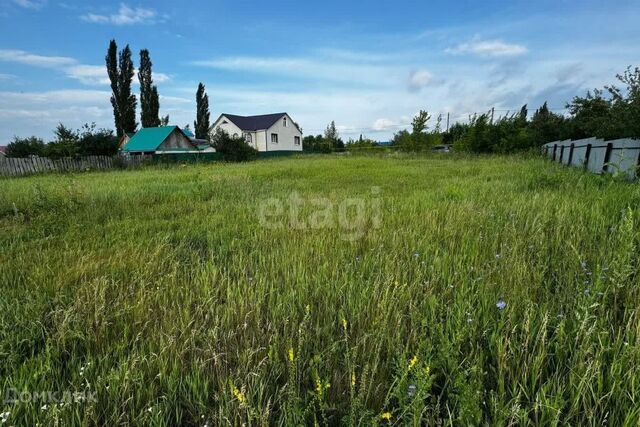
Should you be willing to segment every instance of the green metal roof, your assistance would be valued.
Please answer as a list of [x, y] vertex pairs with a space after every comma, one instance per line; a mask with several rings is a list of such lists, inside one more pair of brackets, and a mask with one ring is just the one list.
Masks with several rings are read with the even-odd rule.
[[135, 134], [124, 147], [123, 150], [127, 152], [131, 152], [133, 151], [138, 152], [142, 151], [143, 152], [155, 151], [174, 130], [178, 128], [177, 126], [166, 126], [162, 127], [143, 128], [136, 132]]

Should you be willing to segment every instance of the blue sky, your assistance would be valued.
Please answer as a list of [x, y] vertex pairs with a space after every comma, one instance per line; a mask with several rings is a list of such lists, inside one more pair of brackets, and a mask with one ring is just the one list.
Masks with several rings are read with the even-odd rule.
[[412, 116], [420, 109], [451, 116], [451, 120], [465, 120], [469, 114], [495, 108], [501, 114], [527, 103], [534, 109], [547, 99], [550, 107], [561, 109], [574, 95], [614, 82], [615, 76], [629, 65], [640, 65], [640, 1], [517, 1], [334, 1], [310, 2], [298, 1], [146, 1], [0, 0], [0, 146], [15, 136], [37, 135], [49, 140], [58, 121], [77, 128], [87, 121], [112, 129], [113, 124], [104, 59], [109, 40], [115, 37], [120, 47], [130, 44], [137, 64], [139, 49], [149, 48], [161, 97], [161, 114], [170, 114], [172, 124], [191, 124], [195, 115], [195, 91], [200, 80], [208, 87], [212, 118], [223, 112], [245, 115], [288, 111], [307, 134], [321, 133], [328, 122], [334, 120], [345, 139], [362, 134], [382, 141], [409, 124]]

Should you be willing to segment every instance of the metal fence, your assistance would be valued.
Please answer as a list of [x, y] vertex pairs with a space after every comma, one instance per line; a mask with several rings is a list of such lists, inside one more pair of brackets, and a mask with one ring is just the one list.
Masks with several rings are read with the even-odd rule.
[[600, 174], [605, 173], [622, 174], [632, 179], [638, 176], [638, 168], [640, 164], [640, 140], [630, 138], [607, 141], [595, 138], [588, 138], [579, 140], [567, 140], [550, 142], [542, 146], [543, 151], [547, 157], [562, 164], [583, 168], [593, 173]]
[[53, 159], [34, 156], [26, 158], [12, 158], [0, 157], [0, 176], [20, 176], [46, 172], [66, 172], [75, 171], [104, 170], [111, 169], [115, 167], [135, 167], [139, 166], [145, 162], [151, 160], [152, 156], [148, 155], [141, 155], [139, 156], [90, 156], [74, 158], [67, 158]]

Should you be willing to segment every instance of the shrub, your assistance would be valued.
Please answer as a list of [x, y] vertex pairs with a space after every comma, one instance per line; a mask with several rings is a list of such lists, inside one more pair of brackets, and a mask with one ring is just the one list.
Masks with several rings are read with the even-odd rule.
[[212, 137], [212, 144], [218, 153], [221, 153], [224, 161], [237, 162], [253, 160], [257, 157], [258, 151], [252, 147], [241, 137], [231, 137], [228, 133], [221, 129], [217, 129], [215, 134]]
[[17, 158], [33, 156], [44, 156], [46, 149], [46, 145], [42, 139], [32, 136], [33, 137], [24, 138], [14, 137], [14, 139], [7, 147], [5, 156]]

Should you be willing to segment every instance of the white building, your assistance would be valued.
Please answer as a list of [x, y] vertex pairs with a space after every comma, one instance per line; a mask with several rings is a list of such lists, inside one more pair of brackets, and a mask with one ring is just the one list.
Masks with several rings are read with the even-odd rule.
[[260, 152], [283, 151], [302, 151], [302, 131], [299, 126], [295, 123], [287, 113], [280, 113], [252, 116], [240, 116], [223, 113], [214, 123], [210, 132], [215, 133], [217, 129], [222, 129], [232, 136], [240, 136], [244, 137], [246, 141]]

